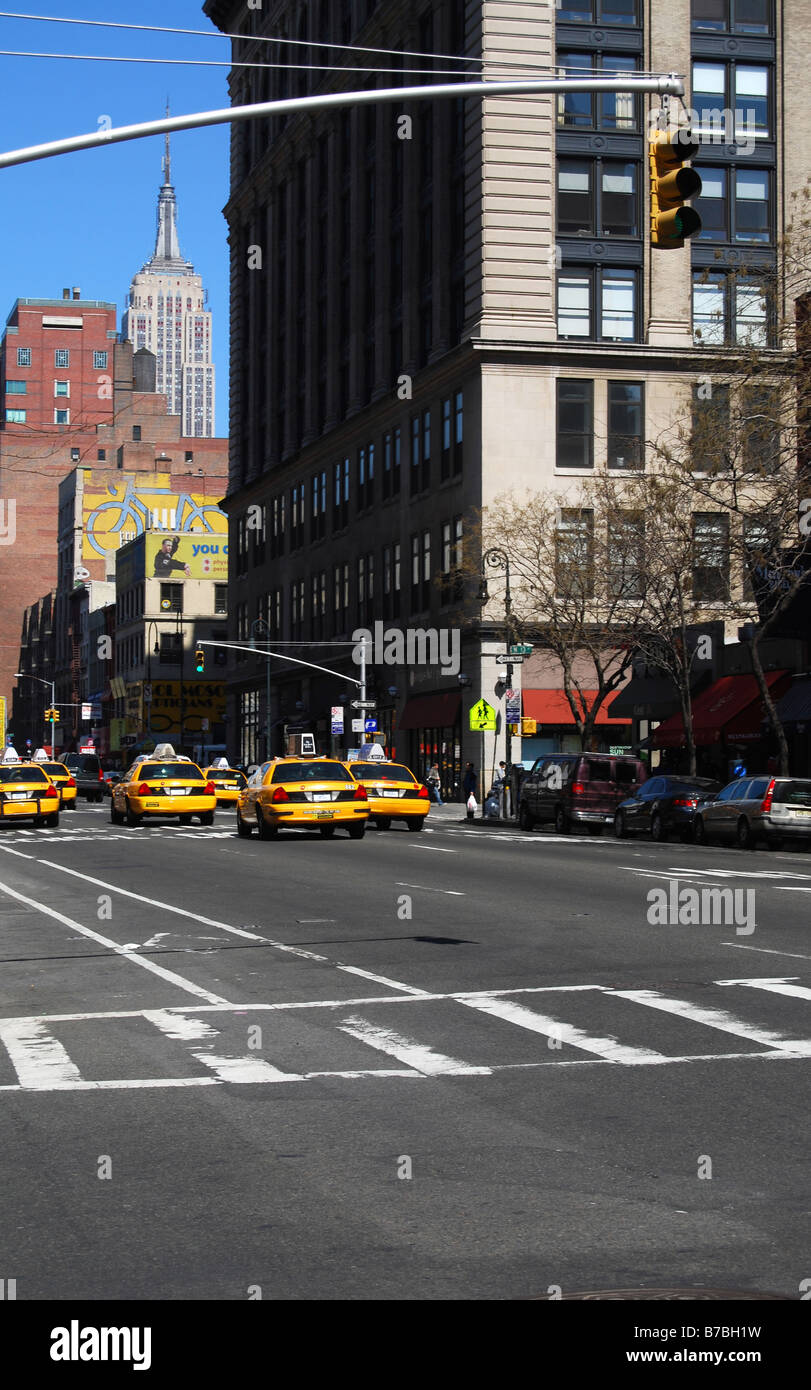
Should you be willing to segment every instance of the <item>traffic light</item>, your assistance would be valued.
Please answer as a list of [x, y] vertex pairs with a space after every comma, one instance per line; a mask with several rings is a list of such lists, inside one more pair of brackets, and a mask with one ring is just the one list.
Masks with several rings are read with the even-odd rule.
[[52, 721], [55, 723], [60, 721], [60, 714], [58, 709], [54, 708], [55, 709], [47, 709], [44, 714], [46, 722]]
[[649, 139], [651, 244], [656, 247], [675, 248], [683, 246], [685, 239], [695, 236], [701, 229], [701, 217], [693, 208], [685, 206], [685, 200], [700, 194], [702, 186], [700, 177], [694, 169], [682, 166], [698, 152], [699, 144], [688, 127], [682, 127], [675, 131], [657, 131]]
[[195, 652], [195, 671], [200, 674], [204, 673], [205, 667], [205, 654], [202, 648], [198, 647]]
[[534, 736], [537, 731], [537, 722], [535, 718], [527, 717], [522, 717], [521, 726], [521, 731], [523, 736]]

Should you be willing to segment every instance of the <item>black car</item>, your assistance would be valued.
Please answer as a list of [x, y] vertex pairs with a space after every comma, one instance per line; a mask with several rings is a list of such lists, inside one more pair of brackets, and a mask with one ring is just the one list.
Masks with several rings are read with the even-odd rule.
[[83, 795], [89, 801], [101, 801], [107, 790], [100, 758], [96, 753], [81, 752], [68, 754], [62, 761], [68, 767], [76, 782], [78, 795]]
[[659, 842], [667, 840], [671, 834], [677, 833], [686, 843], [692, 839], [694, 816], [699, 805], [713, 798], [722, 786], [718, 781], [701, 777], [681, 776], [658, 776], [654, 775], [618, 806], [614, 819], [614, 832], [618, 839], [633, 833], [650, 833], [653, 840]]

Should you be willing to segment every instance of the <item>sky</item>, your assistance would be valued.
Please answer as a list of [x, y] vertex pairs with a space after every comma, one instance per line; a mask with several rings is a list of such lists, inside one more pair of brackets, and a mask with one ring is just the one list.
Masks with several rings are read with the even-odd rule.
[[[104, 0], [41, 0], [27, 6], [23, 0], [23, 13], [199, 29], [217, 37], [156, 34], [0, 17], [0, 89], [3, 93], [2, 150], [7, 151], [99, 129], [103, 116], [115, 127], [162, 117], [168, 99], [173, 113], [182, 114], [229, 106], [227, 83], [230, 42], [216, 32], [202, 9], [202, 0], [140, 0], [137, 6]], [[153, 253], [164, 138], [159, 136], [56, 157], [0, 171], [0, 326], [4, 323], [17, 297], [60, 298], [63, 287], [81, 286], [82, 297], [116, 303], [121, 314], [132, 277]], [[181, 252], [202, 276], [213, 315], [213, 354], [216, 371], [216, 434], [228, 433], [228, 229], [222, 211], [228, 196], [230, 126], [224, 125], [172, 135], [172, 179], [178, 198], [178, 224]], [[224, 66], [182, 67], [164, 61], [148, 64], [5, 56], [10, 51], [220, 61]]]

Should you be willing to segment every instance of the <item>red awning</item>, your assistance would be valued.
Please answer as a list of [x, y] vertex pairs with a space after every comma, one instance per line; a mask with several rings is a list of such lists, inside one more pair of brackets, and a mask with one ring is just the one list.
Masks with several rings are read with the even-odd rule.
[[[759, 730], [762, 712], [758, 687], [754, 675], [747, 674], [722, 677], [695, 699], [692, 706], [694, 740], [697, 747], [720, 743], [722, 737], [735, 742], [735, 730], [755, 728]], [[662, 723], [653, 733], [652, 745], [657, 748], [683, 746], [685, 741], [683, 720], [680, 711]], [[778, 694], [788, 685], [789, 674], [785, 671], [766, 672], [766, 678], [770, 691], [779, 685]], [[760, 734], [749, 733], [744, 736], [752, 739]]]
[[[522, 692], [523, 710], [524, 715], [535, 719], [539, 724], [557, 726], [569, 726], [574, 727], [575, 723], [564, 689], [526, 689]], [[609, 725], [614, 726], [621, 725], [628, 726], [632, 721], [628, 718], [610, 718], [611, 699], [607, 704], [601, 705], [595, 720], [596, 726]], [[598, 693], [594, 690], [582, 692], [590, 706]]]
[[442, 728], [453, 727], [458, 719], [461, 702], [461, 692], [445, 692], [447, 693], [416, 696], [408, 700], [397, 726], [398, 730]]
[[[764, 722], [766, 714], [759, 692], [756, 698], [724, 727], [723, 734], [726, 741], [731, 743], [756, 741], [764, 736]], [[788, 688], [790, 683], [790, 673], [769, 673], [766, 678], [773, 700], [779, 700]], [[771, 680], [772, 675], [777, 678]]]

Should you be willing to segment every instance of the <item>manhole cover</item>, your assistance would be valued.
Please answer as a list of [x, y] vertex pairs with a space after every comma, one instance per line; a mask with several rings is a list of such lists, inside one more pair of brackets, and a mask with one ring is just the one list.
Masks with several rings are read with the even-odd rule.
[[[620, 1300], [681, 1301], [792, 1301], [787, 1296], [770, 1293], [724, 1289], [692, 1288], [638, 1289], [594, 1290], [565, 1293], [561, 1294], [561, 1301], [571, 1300], [602, 1301]], [[540, 1295], [533, 1298], [534, 1302], [549, 1296]]]

